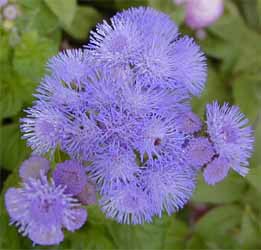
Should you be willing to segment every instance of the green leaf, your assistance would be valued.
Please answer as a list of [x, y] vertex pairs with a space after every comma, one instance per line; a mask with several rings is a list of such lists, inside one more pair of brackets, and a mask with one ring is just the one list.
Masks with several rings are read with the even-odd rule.
[[179, 25], [184, 21], [185, 16], [185, 12], [184, 8], [181, 7], [174, 4], [174, 1], [170, 0], [163, 0], [165, 1], [159, 0], [148, 0], [149, 5], [154, 8], [166, 13], [167, 14]]
[[8, 62], [10, 58], [11, 50], [9, 43], [9, 39], [7, 35], [1, 34], [0, 35], [1, 36], [0, 43], [0, 67], [2, 67], [2, 63], [3, 64]]
[[44, 0], [47, 5], [56, 16], [57, 16], [60, 21], [62, 25], [68, 26], [72, 23], [76, 10], [77, 4], [76, 0], [65, 0], [67, 1], [61, 0]]
[[127, 9], [131, 7], [140, 6], [146, 6], [147, 4], [147, 0], [123, 0], [125, 1], [119, 0], [114, 0], [115, 5], [117, 9], [121, 10], [123, 9]]
[[211, 103], [215, 100], [217, 100], [221, 103], [225, 102], [223, 101], [228, 101], [228, 103], [231, 99], [230, 91], [230, 87], [227, 82], [222, 81], [219, 74], [214, 69], [210, 63], [209, 65], [208, 74], [208, 78], [205, 89], [200, 97], [201, 98], [193, 98], [192, 102], [193, 110], [199, 115], [203, 118], [203, 116], [205, 112], [205, 107], [207, 103]]
[[247, 206], [243, 214], [241, 228], [240, 232], [239, 237], [240, 244], [243, 249], [260, 249], [261, 245], [260, 237], [261, 233], [260, 227], [259, 229], [257, 222], [258, 220], [249, 206]]
[[259, 30], [260, 26], [260, 21], [261, 21], [258, 10], [258, 0], [250, 0], [252, 1], [246, 0], [234, 0], [234, 2], [238, 8], [247, 25], [252, 28], [258, 30]]
[[246, 183], [244, 179], [242, 177], [235, 173], [231, 172], [228, 177], [225, 178], [225, 180], [219, 183], [214, 186], [207, 185], [204, 181], [202, 175], [199, 176], [198, 185], [197, 185], [195, 193], [192, 198], [194, 202], [204, 202], [218, 204], [229, 203], [237, 201], [240, 201], [242, 197], [244, 189], [246, 188]]
[[118, 249], [179, 249], [183, 249], [185, 246], [185, 240], [188, 234], [188, 229], [186, 224], [173, 216], [164, 215], [162, 218], [156, 218], [152, 224], [136, 225], [121, 225], [114, 222], [108, 224], [109, 231], [113, 239], [116, 244]]
[[102, 18], [98, 11], [95, 9], [91, 7], [77, 7], [76, 13], [72, 22], [70, 26], [69, 27], [65, 27], [66, 33], [67, 31], [70, 35], [79, 40], [86, 40], [88, 35], [91, 28], [95, 26], [97, 22], [99, 22]]
[[[238, 50], [239, 57], [235, 66], [234, 69], [235, 72], [239, 72], [243, 71], [247, 69], [251, 71], [253, 69], [258, 70], [258, 65], [260, 65], [260, 57], [256, 56], [261, 53], [261, 45], [260, 43], [261, 35], [249, 29], [245, 24], [243, 20], [239, 14], [235, 6], [229, 1], [225, 1], [226, 7], [224, 15], [213, 25], [209, 28], [210, 32], [224, 41], [227, 42], [228, 47], [234, 51]], [[242, 43], [237, 41], [245, 41]]]
[[0, 119], [7, 118], [17, 115], [21, 109], [24, 103], [30, 104], [32, 100], [31, 94], [35, 86], [32, 82], [24, 78], [22, 78], [15, 72], [10, 64], [6, 62], [5, 64], [0, 65], [0, 78], [1, 82], [0, 89], [1, 96], [0, 101]]
[[242, 216], [242, 212], [238, 206], [232, 205], [223, 206], [217, 207], [211, 210], [200, 219], [195, 226], [194, 231], [202, 237], [206, 243], [208, 247], [214, 249], [227, 249], [236, 248], [237, 244], [238, 229], [240, 225]]
[[13, 64], [14, 62], [14, 68], [18, 74], [22, 77], [29, 79], [38, 83], [40, 79], [43, 75], [45, 71], [45, 67], [44, 66], [48, 59], [56, 54], [58, 50], [58, 43], [52, 40], [43, 37], [39, 37], [37, 33], [32, 31], [30, 32], [24, 33], [21, 39], [21, 43], [17, 47], [15, 50], [14, 59]]
[[48, 7], [45, 3], [44, 0], [24, 0], [20, 2], [23, 15], [20, 15], [17, 20], [17, 26], [21, 33], [28, 32], [36, 30], [41, 36], [46, 36], [54, 38], [57, 37], [59, 40], [60, 34], [60, 27], [58, 19], [55, 15]]
[[258, 74], [254, 74], [250, 75], [250, 73], [244, 73], [246, 74], [241, 74], [237, 76], [233, 82], [233, 93], [235, 101], [236, 104], [239, 105], [243, 113], [253, 122], [256, 120], [261, 107], [261, 76]]
[[0, 127], [0, 134], [1, 142], [2, 142], [0, 146], [0, 165], [9, 170], [13, 170], [18, 168], [19, 164], [29, 155], [30, 150], [26, 147], [25, 142], [24, 140], [21, 140], [21, 136], [19, 126], [19, 124], [12, 124], [10, 125], [5, 125]]
[[261, 77], [259, 72], [257, 73], [252, 72], [252, 75], [249, 71], [243, 74], [239, 74], [235, 79], [233, 83], [233, 92], [235, 103], [250, 121], [250, 125], [253, 127], [254, 131], [255, 140], [254, 145], [254, 151], [253, 155], [250, 160], [251, 166], [256, 167], [261, 161], [261, 153], [260, 155], [261, 147]]
[[255, 168], [251, 168], [247, 176], [246, 177], [247, 179], [250, 183], [252, 185], [261, 193], [261, 166]]

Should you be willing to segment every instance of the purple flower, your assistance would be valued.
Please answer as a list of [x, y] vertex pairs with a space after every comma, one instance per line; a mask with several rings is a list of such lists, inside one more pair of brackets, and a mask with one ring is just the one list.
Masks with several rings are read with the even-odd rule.
[[175, 70], [173, 74], [173, 78], [178, 82], [180, 82], [187, 88], [190, 93], [194, 95], [199, 96], [203, 90], [207, 79], [207, 71], [206, 58], [201, 51], [199, 46], [195, 44], [194, 40], [188, 36], [184, 36], [175, 42], [174, 50], [173, 55], [173, 66]]
[[122, 183], [127, 183], [131, 181], [135, 180], [135, 176], [139, 173], [140, 169], [136, 162], [135, 153], [129, 149], [125, 149], [118, 144], [113, 144], [105, 148], [106, 149], [96, 156], [90, 169], [90, 175], [97, 184], [102, 194], [103, 193], [108, 192], [113, 187]]
[[62, 163], [57, 163], [56, 168], [53, 173], [53, 179], [55, 183], [58, 187], [58, 185], [66, 186], [66, 188], [63, 192], [70, 194], [75, 195], [79, 194], [87, 183], [87, 177], [85, 168], [77, 161], [75, 160], [68, 160]]
[[61, 139], [61, 131], [63, 130], [64, 116], [57, 108], [52, 106], [45, 102], [37, 102], [33, 107], [26, 110], [27, 116], [26, 118], [21, 119], [21, 129], [24, 134], [22, 138], [27, 140], [27, 144], [33, 149], [35, 153], [40, 154], [40, 155], [49, 151], [54, 151]]
[[[107, 217], [114, 218], [121, 223], [138, 224], [151, 221], [154, 215], [161, 216], [165, 210], [170, 214], [182, 208], [189, 200], [195, 187], [197, 171], [200, 167], [207, 165], [204, 171], [204, 177], [209, 184], [213, 184], [225, 177], [231, 167], [244, 176], [247, 171], [247, 161], [251, 154], [253, 140], [250, 128], [244, 126], [247, 122], [244, 117], [236, 108], [225, 105], [221, 108], [215, 103], [207, 108], [208, 137], [198, 137], [206, 132], [199, 117], [192, 112], [191, 103], [192, 94], [198, 96], [203, 92], [207, 76], [206, 58], [194, 40], [186, 36], [180, 37], [175, 23], [167, 15], [147, 7], [132, 8], [118, 13], [107, 22], [98, 25], [90, 40], [86, 50], [68, 50], [49, 60], [48, 65], [49, 72], [42, 81], [35, 95], [37, 100], [32, 108], [26, 111], [28, 116], [21, 120], [23, 136], [35, 152], [42, 154], [49, 152], [53, 153], [57, 146], [70, 156], [72, 160], [57, 164], [53, 174], [54, 181], [50, 190], [60, 197], [76, 196], [85, 205], [96, 202], [96, 188], [101, 198], [99, 203]], [[78, 224], [69, 220], [66, 224], [55, 218], [55, 225], [59, 225], [53, 242], [58, 242], [62, 240], [61, 228], [65, 227], [70, 230], [76, 229]], [[76, 213], [76, 221], [84, 221], [84, 213]], [[47, 181], [35, 180], [36, 186], [46, 185]], [[80, 162], [88, 162], [87, 173]], [[17, 190], [33, 188], [31, 184]], [[68, 211], [75, 210], [68, 205]], [[68, 203], [60, 202], [61, 206]], [[49, 193], [44, 190], [43, 195]]]
[[149, 158], [153, 158], [153, 156], [159, 157], [164, 156], [164, 153], [170, 153], [174, 155], [180, 155], [182, 148], [182, 144], [184, 143], [185, 139], [184, 135], [176, 130], [175, 126], [173, 126], [174, 122], [173, 118], [166, 118], [159, 115], [153, 115], [148, 117], [144, 123], [144, 127], [142, 132], [142, 136], [141, 140], [137, 141], [136, 146], [141, 155], [142, 160], [145, 153], [147, 154]]
[[199, 168], [211, 161], [211, 160], [215, 153], [212, 145], [209, 141], [208, 138], [200, 137], [199, 138], [195, 138], [191, 139], [186, 147], [185, 151], [185, 155], [188, 163], [189, 164], [194, 167]]
[[128, 70], [132, 69], [136, 80], [140, 84], [146, 87], [165, 87], [176, 88], [181, 84], [187, 88], [193, 95], [199, 95], [203, 89], [206, 78], [206, 68], [205, 57], [193, 40], [186, 37], [182, 38], [178, 38], [178, 32], [176, 24], [166, 15], [150, 8], [133, 8], [115, 15], [111, 20], [111, 26], [106, 22], [97, 26], [97, 31], [92, 33], [91, 42], [87, 47], [94, 58], [98, 60], [101, 65], [111, 66], [115, 67], [117, 65], [124, 66]]
[[33, 155], [28, 159], [24, 161], [20, 167], [19, 172], [19, 174], [21, 178], [24, 182], [28, 181], [31, 178], [40, 178], [40, 173], [47, 175], [47, 174], [50, 169], [50, 164], [48, 160], [42, 157]]
[[201, 29], [209, 26], [216, 22], [223, 13], [224, 9], [224, 4], [223, 0], [211, 0], [213, 1], [205, 0], [187, 0], [185, 4], [186, 12], [186, 16], [185, 20], [187, 25], [193, 29]]
[[63, 137], [61, 144], [61, 148], [66, 152], [73, 158], [80, 158], [86, 160], [90, 160], [96, 152], [99, 142], [102, 138], [101, 137], [101, 129], [98, 127], [96, 122], [92, 116], [80, 111], [70, 114], [72, 115], [67, 116], [64, 122], [64, 126]]
[[9, 6], [8, 4], [5, 8], [4, 6], [3, 15], [4, 17], [9, 20], [13, 20], [17, 17], [18, 13], [17, 7], [15, 5], [11, 4]]
[[118, 106], [117, 104], [110, 104], [112, 105], [107, 105], [100, 108], [100, 111], [96, 118], [99, 125], [102, 131], [102, 135], [105, 145], [111, 144], [115, 143], [127, 146], [134, 146], [135, 142], [139, 140], [142, 127], [143, 124], [130, 112], [125, 109], [123, 105]]
[[20, 188], [9, 188], [5, 194], [5, 202], [6, 208], [11, 219], [11, 223], [16, 225], [19, 229], [19, 231], [23, 236], [27, 236], [32, 240], [34, 244], [45, 245], [53, 245], [58, 244], [63, 241], [64, 235], [62, 229], [65, 228], [70, 231], [74, 231], [80, 228], [85, 222], [87, 218], [87, 213], [85, 209], [81, 208], [77, 200], [64, 193], [64, 187], [55, 185], [53, 181], [49, 183], [46, 176], [42, 175], [40, 179], [34, 179], [32, 178]]
[[221, 157], [219, 157], [215, 159], [210, 163], [207, 166], [204, 170], [203, 175], [206, 182], [207, 183], [210, 185], [214, 185], [219, 182], [223, 180], [227, 175], [229, 171], [230, 167], [230, 163], [228, 159]]
[[92, 182], [88, 181], [86, 185], [85, 185], [80, 193], [76, 196], [79, 201], [84, 205], [88, 205], [95, 204], [97, 202], [96, 193], [96, 188], [94, 184]]
[[48, 75], [43, 79], [41, 83], [37, 89], [37, 94], [33, 95], [43, 102], [53, 103], [52, 104], [57, 107], [62, 111], [66, 113], [67, 112], [77, 110], [82, 106], [78, 105], [82, 103], [84, 104], [84, 102], [83, 97], [84, 99], [83, 93], [79, 91], [80, 86], [75, 89], [68, 85], [64, 85], [61, 80], [54, 75], [50, 76]]
[[139, 186], [134, 182], [130, 182], [130, 183], [119, 185], [113, 190], [108, 193], [103, 195], [99, 203], [102, 209], [105, 213], [107, 217], [111, 218], [115, 218], [119, 223], [134, 224], [142, 224], [145, 222], [152, 222], [152, 217], [154, 213], [152, 206], [153, 206], [146, 192]]
[[0, 0], [0, 8], [7, 4], [8, 2], [8, 0]]
[[164, 209], [170, 214], [177, 211], [183, 207], [189, 200], [195, 188], [196, 184], [196, 171], [191, 169], [184, 166], [176, 165], [175, 161], [171, 160], [149, 160], [146, 164], [147, 169], [145, 171], [142, 179], [144, 183], [145, 189], [151, 198], [152, 202], [156, 208], [156, 212], [160, 217]]
[[201, 130], [202, 124], [201, 120], [200, 119], [196, 114], [191, 111], [187, 111], [189, 112], [182, 112], [177, 118], [175, 122], [177, 127], [179, 131], [181, 131], [186, 134], [192, 134]]
[[63, 81], [66, 86], [70, 88], [79, 86], [79, 85], [86, 75], [89, 69], [90, 65], [89, 61], [88, 60], [90, 56], [88, 53], [80, 49], [73, 49], [69, 50], [66, 50], [51, 58], [48, 63], [47, 66], [51, 73], [59, 79]]
[[251, 155], [253, 148], [253, 141], [254, 141], [251, 127], [247, 126], [248, 121], [243, 114], [242, 114], [237, 106], [230, 107], [226, 102], [223, 106], [219, 106], [217, 102], [212, 103], [207, 105], [207, 130], [211, 140], [217, 153], [222, 159], [225, 158], [229, 162], [228, 165], [241, 175], [244, 176], [247, 174], [248, 170], [247, 165], [248, 167], [248, 159]]

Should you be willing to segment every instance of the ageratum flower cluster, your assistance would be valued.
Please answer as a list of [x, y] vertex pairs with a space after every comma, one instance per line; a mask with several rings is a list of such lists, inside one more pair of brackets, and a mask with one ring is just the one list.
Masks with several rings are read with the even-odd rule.
[[[48, 180], [47, 176], [50, 169], [50, 162], [42, 157], [37, 156], [34, 156], [23, 162], [20, 168], [19, 174], [22, 180], [22, 185], [18, 188], [9, 188], [5, 194], [5, 202], [7, 211], [11, 219], [11, 224], [15, 224], [19, 228], [19, 232], [24, 236], [28, 236], [32, 240], [34, 244], [45, 245], [51, 245], [60, 243], [64, 239], [63, 228], [73, 232], [83, 226], [87, 218], [87, 210], [81, 206], [80, 198], [76, 198], [75, 187], [72, 191], [70, 186], [64, 183], [64, 175], [71, 176], [70, 184], [78, 187], [82, 186], [82, 190], [78, 190], [77, 195], [80, 191], [84, 192], [83, 185], [90, 185], [87, 181], [86, 176], [79, 181], [75, 181], [76, 178], [83, 176], [84, 167], [72, 160], [61, 163], [57, 167], [54, 173], [54, 179]], [[69, 167], [71, 172], [66, 171]], [[71, 169], [72, 165], [77, 166]]]
[[252, 133], [243, 114], [235, 107], [229, 107], [227, 103], [221, 107], [215, 102], [207, 106], [207, 117], [206, 126], [192, 110], [190, 102], [192, 96], [199, 96], [204, 88], [207, 76], [206, 58], [192, 38], [180, 35], [174, 22], [166, 15], [152, 8], [132, 8], [117, 14], [111, 18], [109, 23], [105, 21], [96, 27], [96, 31], [91, 33], [90, 42], [83, 50], [66, 50], [48, 61], [48, 73], [38, 87], [34, 106], [26, 111], [27, 115], [22, 121], [21, 128], [25, 138], [35, 153], [42, 155], [48, 152], [53, 152], [58, 147], [73, 159], [67, 166], [59, 165], [53, 174], [54, 180], [61, 185], [65, 185], [71, 194], [77, 194], [83, 187], [82, 182], [86, 177], [83, 172], [74, 183], [70, 183], [71, 179], [65, 173], [78, 169], [76, 160], [85, 164], [88, 177], [94, 181], [99, 194], [99, 205], [107, 216], [115, 219], [120, 223], [140, 224], [146, 222], [152, 222], [153, 216], [161, 216], [165, 210], [169, 215], [179, 210], [189, 201], [196, 186], [196, 178], [199, 170], [203, 170], [206, 183], [214, 184], [224, 179], [231, 168], [244, 176], [247, 172], [248, 159], [251, 155], [253, 140]]

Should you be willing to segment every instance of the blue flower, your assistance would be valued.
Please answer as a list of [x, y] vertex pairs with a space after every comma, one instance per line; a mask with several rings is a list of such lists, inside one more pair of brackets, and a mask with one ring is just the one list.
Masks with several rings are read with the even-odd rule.
[[103, 195], [99, 203], [102, 209], [105, 213], [107, 217], [116, 219], [119, 223], [132, 224], [142, 224], [145, 222], [152, 222], [152, 218], [154, 214], [153, 204], [151, 202], [150, 198], [146, 192], [135, 182], [130, 182], [130, 183], [119, 185], [117, 187], [106, 194]]
[[49, 183], [46, 176], [42, 175], [40, 179], [35, 179], [31, 178], [28, 182], [24, 183], [21, 188], [9, 188], [5, 194], [5, 202], [6, 208], [11, 219], [11, 223], [16, 225], [19, 229], [19, 231], [23, 236], [27, 236], [32, 240], [34, 244], [45, 245], [53, 245], [58, 244], [63, 241], [64, 235], [62, 229], [65, 228], [70, 231], [74, 231], [80, 228], [85, 222], [87, 218], [87, 213], [85, 209], [80, 207], [80, 203], [69, 195], [64, 193], [65, 187], [55, 185], [53, 181]]
[[202, 91], [206, 78], [206, 66], [205, 57], [193, 40], [187, 37], [178, 38], [178, 30], [176, 24], [166, 15], [150, 8], [133, 8], [117, 14], [111, 18], [111, 26], [105, 21], [97, 26], [96, 32], [92, 33], [90, 44], [87, 47], [92, 55], [99, 61], [101, 65], [105, 65], [108, 67], [119, 67], [133, 70], [136, 81], [143, 86], [164, 87], [176, 88], [181, 84], [189, 90], [193, 95], [199, 95]]
[[177, 40], [174, 45], [173, 58], [172, 57], [173, 62], [173, 66], [175, 70], [172, 77], [178, 82], [180, 82], [187, 88], [190, 93], [194, 95], [199, 96], [203, 90], [207, 79], [207, 69], [206, 58], [202, 51], [201, 53], [200, 47], [196, 44], [192, 38], [186, 36]]
[[200, 119], [196, 114], [189, 110], [187, 112], [183, 112], [176, 118], [175, 122], [178, 130], [181, 131], [186, 134], [192, 134], [200, 131], [202, 127], [202, 123]]
[[19, 172], [19, 174], [21, 178], [24, 182], [29, 180], [31, 178], [40, 178], [40, 173], [47, 174], [50, 169], [50, 162], [46, 159], [42, 157], [34, 155], [28, 159], [24, 161], [20, 167]]
[[174, 120], [170, 117], [166, 118], [156, 114], [147, 117], [147, 119], [144, 123], [144, 127], [142, 132], [142, 136], [141, 140], [137, 141], [136, 146], [137, 150], [140, 152], [142, 160], [145, 153], [150, 159], [155, 156], [162, 157], [169, 153], [176, 156], [180, 156], [182, 150], [182, 146], [185, 140], [185, 135], [176, 130], [176, 128], [174, 125]]
[[146, 164], [147, 168], [143, 174], [142, 179], [146, 190], [152, 201], [156, 209], [156, 215], [157, 213], [160, 217], [165, 209], [169, 215], [175, 212], [182, 208], [189, 200], [195, 188], [196, 184], [196, 171], [190, 168], [188, 168], [179, 164], [173, 160], [162, 159], [164, 160], [149, 160]]
[[[248, 159], [251, 155], [253, 148], [253, 142], [254, 140], [251, 127], [247, 126], [248, 121], [243, 114], [242, 114], [237, 106], [230, 107], [226, 102], [223, 106], [219, 106], [217, 102], [212, 103], [207, 105], [207, 121], [206, 119], [208, 133], [216, 151], [219, 156], [229, 162], [226, 164], [233, 169], [241, 175], [244, 176], [248, 173]], [[211, 168], [214, 169], [213, 164]]]
[[61, 52], [56, 56], [53, 57], [48, 61], [47, 66], [52, 75], [56, 77], [69, 87], [74, 87], [75, 83], [77, 87], [84, 79], [90, 67], [90, 61], [89, 59], [90, 55], [86, 52], [80, 49], [72, 49], [70, 50], [66, 50]]
[[63, 129], [64, 119], [64, 114], [60, 112], [58, 108], [53, 106], [48, 103], [42, 101], [38, 101], [33, 107], [24, 111], [27, 113], [27, 117], [21, 119], [21, 131], [24, 133], [22, 138], [27, 140], [27, 144], [32, 148], [34, 152], [41, 155], [50, 151], [53, 152], [58, 144], [60, 143], [61, 139], [61, 133]]
[[209, 185], [214, 185], [219, 182], [223, 180], [227, 175], [230, 169], [230, 164], [229, 160], [223, 157], [217, 157], [219, 158], [215, 158], [212, 162], [208, 164], [203, 173], [204, 179]]
[[215, 154], [214, 148], [207, 138], [201, 137], [197, 137], [199, 138], [195, 138], [191, 139], [185, 149], [185, 156], [189, 165], [194, 167], [198, 169], [199, 168], [211, 161], [212, 158]]
[[53, 173], [53, 179], [56, 185], [66, 186], [66, 188], [64, 192], [69, 194], [76, 195], [80, 193], [84, 188], [84, 187], [87, 183], [87, 177], [85, 168], [77, 161], [75, 160], [68, 160], [62, 163], [57, 163], [56, 168]]
[[121, 184], [122, 183], [127, 183], [136, 179], [135, 177], [140, 171], [139, 166], [137, 165], [135, 153], [130, 149], [126, 149], [122, 147], [118, 144], [111, 144], [104, 149], [100, 154], [96, 155], [95, 159], [94, 159], [93, 163], [89, 169], [91, 178], [96, 182], [99, 188], [101, 193], [105, 193], [110, 191], [113, 187]]

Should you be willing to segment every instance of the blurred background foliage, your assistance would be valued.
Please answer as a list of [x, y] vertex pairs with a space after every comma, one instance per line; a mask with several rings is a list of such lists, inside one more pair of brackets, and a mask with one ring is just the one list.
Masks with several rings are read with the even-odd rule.
[[[75, 233], [67, 233], [65, 240], [61, 245], [42, 249], [261, 249], [261, 85], [261, 0], [225, 0], [225, 13], [214, 25], [207, 29], [207, 37], [199, 42], [208, 57], [209, 75], [206, 89], [201, 98], [193, 100], [194, 110], [203, 117], [205, 104], [215, 99], [238, 105], [248, 118], [255, 131], [255, 152], [251, 160], [249, 176], [243, 178], [233, 173], [224, 181], [214, 187], [207, 186], [199, 176], [199, 184], [191, 202], [184, 210], [171, 217], [165, 216], [161, 219], [156, 219], [152, 225], [135, 226], [121, 225], [105, 218], [96, 206], [88, 207], [89, 218], [83, 229]], [[8, 187], [18, 185], [17, 171], [19, 164], [31, 153], [20, 138], [19, 118], [23, 116], [23, 109], [31, 105], [35, 88], [43, 76], [47, 59], [62, 49], [79, 47], [87, 43], [89, 31], [94, 28], [96, 23], [111, 16], [119, 10], [133, 6], [147, 5], [165, 12], [175, 20], [182, 32], [194, 36], [193, 32], [184, 25], [184, 11], [182, 7], [178, 7], [170, 0], [95, 0], [22, 0], [8, 0], [18, 6], [19, 16], [12, 22], [6, 23], [1, 18], [0, 23], [0, 137], [1, 196], [0, 211], [0, 249], [40, 249], [32, 246], [29, 240], [19, 235], [15, 227], [8, 225], [9, 219], [4, 208], [3, 194]]]

